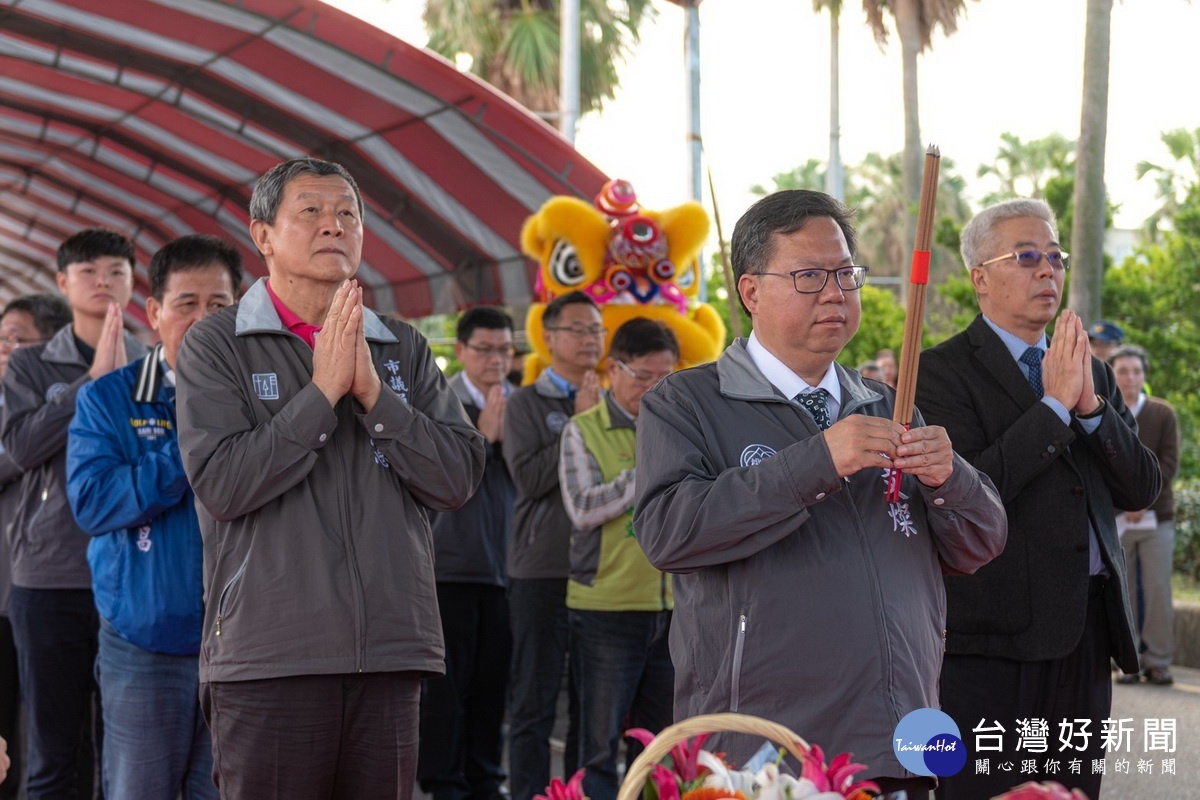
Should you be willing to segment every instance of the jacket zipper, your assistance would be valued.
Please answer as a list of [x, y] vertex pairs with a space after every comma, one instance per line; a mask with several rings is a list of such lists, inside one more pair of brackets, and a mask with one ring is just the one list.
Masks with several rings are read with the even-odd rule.
[[[344, 541], [347, 554], [356, 603], [355, 628], [356, 661], [354, 670], [358, 673], [363, 672], [365, 659], [365, 623], [363, 619], [365, 612], [365, 594], [351, 534], [353, 529], [345, 501], [352, 493], [345, 479], [349, 470], [340, 470], [344, 492], [340, 509], [344, 520]], [[343, 448], [335, 435], [333, 444], [340, 463], [343, 459]]]
[[250, 553], [248, 551], [241, 564], [222, 589], [218, 602], [218, 607], [217, 616], [215, 622], [215, 636], [221, 636], [221, 624], [224, 616], [227, 610], [227, 600], [233, 589], [241, 579], [248, 565]]
[[747, 626], [747, 615], [741, 614], [733, 657], [731, 695], [730, 712], [738, 712], [740, 700], [740, 677]]

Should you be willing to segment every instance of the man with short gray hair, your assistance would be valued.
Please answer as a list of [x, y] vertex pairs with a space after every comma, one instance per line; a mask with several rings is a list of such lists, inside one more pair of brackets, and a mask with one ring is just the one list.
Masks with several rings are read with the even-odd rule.
[[[1145, 509], [1159, 492], [1160, 476], [1156, 457], [1138, 442], [1135, 423], [1108, 366], [1093, 357], [1081, 319], [1070, 309], [1058, 314], [1070, 256], [1062, 250], [1053, 213], [1043, 201], [1021, 199], [995, 205], [979, 213], [963, 230], [960, 249], [982, 312], [966, 330], [921, 354], [916, 400], [928, 421], [946, 427], [958, 453], [993, 480], [1006, 504], [1009, 540], [1003, 553], [972, 575], [949, 574], [945, 579], [947, 601], [946, 652], [940, 683], [940, 702], [970, 743], [974, 732], [1003, 742], [998, 760], [1015, 760], [1021, 738], [1043, 728], [1070, 744], [1072, 756], [1086, 765], [1080, 774], [1049, 772], [1044, 759], [1036, 759], [1036, 773], [972, 770], [976, 752], [969, 746], [967, 768], [942, 780], [938, 797], [969, 800], [996, 795], [1021, 782], [1049, 778], [1098, 797], [1102, 777], [1090, 765], [1106, 756], [1100, 727], [1111, 708], [1110, 657], [1128, 672], [1138, 669], [1125, 586], [1125, 566], [1112, 509]], [[1055, 321], [1053, 336], [1045, 331]]]
[[200, 662], [201, 701], [213, 738], [214, 773], [223, 798], [410, 798], [415, 777], [420, 678], [444, 672], [444, 652], [434, 579], [428, 510], [453, 510], [467, 501], [482, 478], [485, 443], [449, 387], [422, 336], [411, 326], [368, 310], [356, 280], [363, 239], [363, 204], [355, 182], [342, 166], [306, 157], [278, 165], [261, 179], [252, 196], [250, 234], [270, 273], [247, 291], [238, 307], [216, 313], [191, 328], [179, 352], [178, 391], [181, 455], [197, 499], [205, 553], [204, 584], [206, 603]]

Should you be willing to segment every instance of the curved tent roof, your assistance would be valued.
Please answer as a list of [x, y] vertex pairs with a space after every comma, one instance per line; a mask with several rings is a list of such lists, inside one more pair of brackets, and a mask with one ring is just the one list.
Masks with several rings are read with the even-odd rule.
[[451, 311], [478, 303], [525, 304], [531, 299], [533, 265], [518, 252], [522, 221], [552, 195], [594, 196], [606, 178], [554, 131], [502, 94], [444, 61], [335, 8], [308, 0], [0, 0], [0, 298], [53, 289], [54, 254], [60, 240], [81, 227], [102, 225], [130, 234], [138, 248], [136, 307], [147, 292], [145, 267], [154, 251], [171, 238], [193, 232], [217, 234], [238, 244], [251, 275], [266, 274], [247, 233], [249, 196], [257, 177], [281, 160], [309, 154], [343, 163], [355, 177], [364, 195], [366, 232], [359, 276], [374, 308], [411, 317]]

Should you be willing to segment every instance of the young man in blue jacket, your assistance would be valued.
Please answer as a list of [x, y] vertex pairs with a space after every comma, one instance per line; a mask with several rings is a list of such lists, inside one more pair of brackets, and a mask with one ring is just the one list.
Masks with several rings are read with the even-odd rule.
[[180, 343], [191, 325], [234, 302], [242, 278], [241, 257], [232, 246], [214, 237], [192, 235], [173, 240], [156, 253], [150, 264], [151, 292], [145, 306], [150, 324], [163, 340], [147, 355], [81, 388], [67, 446], [68, 495], [78, 524], [93, 537], [88, 549], [96, 605], [101, 619], [98, 668], [104, 711], [103, 779], [106, 797], [154, 800], [218, 798], [212, 778], [211, 738], [199, 707], [198, 657], [202, 622], [202, 543], [192, 493], [183, 469], [176, 436], [175, 365]]

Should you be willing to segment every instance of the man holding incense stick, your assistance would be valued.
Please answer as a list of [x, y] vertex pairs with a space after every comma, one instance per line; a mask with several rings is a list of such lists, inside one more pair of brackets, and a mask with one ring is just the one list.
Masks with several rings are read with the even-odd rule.
[[[1138, 663], [1126, 593], [1125, 566], [1112, 509], [1139, 510], [1151, 504], [1160, 491], [1160, 471], [1154, 455], [1139, 442], [1134, 421], [1108, 365], [1093, 357], [1080, 318], [1068, 309], [1059, 314], [1052, 337], [1045, 331], [1059, 310], [1069, 258], [1059, 243], [1054, 214], [1042, 200], [1013, 200], [984, 209], [963, 229], [960, 246], [982, 312], [966, 330], [928, 351], [920, 359], [916, 401], [930, 421], [946, 426], [958, 452], [994, 480], [1008, 514], [1008, 545], [1003, 554], [971, 576], [947, 576], [947, 654], [941, 676], [941, 706], [961, 726], [968, 745], [968, 768], [942, 782], [940, 798], [988, 798], [1024, 781], [1050, 778], [1098, 798], [1102, 775], [1093, 765], [1105, 757], [1103, 725], [1111, 706], [1110, 656], [1126, 671], [1136, 671]], [[991, 756], [994, 762], [1033, 759], [1037, 773], [972, 769], [972, 765]], [[1049, 733], [1050, 751], [1032, 755], [1018, 745], [1035, 738], [1033, 730]], [[1082, 770], [1052, 772], [1046, 762], [1082, 759]], [[975, 752], [976, 734], [986, 729], [987, 744], [1002, 743], [1000, 752]]]
[[[773, 193], [752, 206], [734, 228], [732, 259], [739, 295], [753, 322], [753, 335], [730, 346], [718, 362], [669, 376], [643, 397], [638, 423], [635, 534], [653, 565], [676, 575], [676, 609], [669, 643], [676, 670], [675, 718], [734, 710], [777, 720], [832, 753], [853, 752], [886, 791], [907, 790], [911, 799], [925, 796], [933, 781], [906, 771], [893, 752], [893, 733], [903, 716], [917, 708], [936, 706], [945, 612], [942, 570], [972, 573], [1003, 549], [1003, 507], [990, 481], [953, 453], [945, 430], [915, 420], [911, 431], [892, 421], [895, 391], [834, 362], [858, 329], [866, 267], [853, 264], [855, 232], [849, 210], [824, 193], [796, 190]], [[741, 765], [761, 742], [724, 736], [714, 748]], [[887, 467], [903, 469], [901, 499], [889, 504], [884, 497]]]

